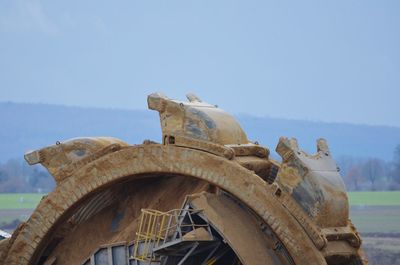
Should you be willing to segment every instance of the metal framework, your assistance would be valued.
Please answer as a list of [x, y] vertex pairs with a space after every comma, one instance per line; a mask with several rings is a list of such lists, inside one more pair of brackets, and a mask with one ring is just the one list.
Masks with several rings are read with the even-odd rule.
[[[269, 149], [248, 140], [244, 131], [234, 117], [215, 106], [204, 102], [192, 95], [188, 95], [189, 102], [176, 101], [159, 94], [153, 94], [148, 97], [148, 107], [159, 112], [162, 132], [162, 143], [145, 140], [142, 144], [130, 145], [118, 139], [106, 137], [76, 138], [26, 153], [25, 158], [30, 165], [41, 163], [52, 174], [57, 184], [54, 190], [43, 199], [28, 220], [15, 231], [11, 237], [0, 241], [0, 265], [24, 265], [49, 264], [56, 260], [57, 264], [74, 264], [87, 260], [87, 256], [100, 246], [94, 245], [84, 251], [74, 238], [90, 235], [94, 239], [99, 239], [98, 244], [112, 243], [115, 237], [131, 242], [124, 236], [133, 235], [128, 225], [139, 220], [134, 255], [127, 251], [133, 263], [146, 264], [157, 258], [170, 257], [169, 262], [161, 265], [178, 265], [180, 261], [169, 255], [173, 251], [180, 251], [177, 257], [182, 258], [182, 253], [191, 253], [187, 263], [195, 256], [206, 257], [215, 242], [188, 239], [196, 232], [207, 230], [189, 219], [202, 212], [176, 210], [166, 213], [148, 210], [139, 217], [136, 210], [132, 214], [114, 213], [109, 205], [126, 206], [131, 199], [145, 203], [149, 201], [139, 198], [139, 194], [155, 198], [168, 197], [163, 206], [173, 208], [187, 195], [204, 191], [209, 197], [221, 190], [249, 209], [243, 212], [217, 204], [224, 199], [217, 196], [214, 201], [196, 201], [206, 214], [215, 209], [217, 217], [207, 214], [214, 231], [221, 242], [227, 241], [242, 263], [248, 265], [281, 264], [307, 265], [311, 264], [332, 265], [369, 264], [361, 247], [361, 239], [356, 229], [349, 219], [349, 205], [342, 179], [325, 140], [318, 139], [316, 153], [309, 154], [300, 149], [295, 139], [281, 137], [275, 151], [283, 158], [281, 163], [269, 158]], [[124, 216], [123, 229], [107, 231], [101, 241], [98, 236], [102, 214], [115, 217]], [[151, 187], [146, 195], [134, 187], [141, 187], [143, 181]], [[121, 183], [125, 183], [129, 191], [116, 197]], [[258, 227], [262, 225], [269, 232], [267, 236], [259, 237]], [[286, 251], [281, 263], [275, 261], [282, 256], [274, 241]], [[254, 256], [254, 245], [249, 245], [256, 237], [260, 251]], [[176, 186], [178, 179], [187, 184], [199, 181], [196, 185]], [[184, 188], [175, 196], [165, 196], [178, 188]], [[219, 255], [224, 249], [223, 243], [213, 257]], [[90, 231], [85, 230], [85, 225], [97, 228]], [[95, 258], [108, 251], [102, 248]], [[134, 211], [129, 208], [121, 208], [124, 213]], [[229, 225], [230, 229], [218, 229]], [[68, 252], [76, 254], [72, 262], [72, 256]], [[155, 202], [151, 204], [137, 204], [147, 207]], [[211, 265], [212, 256], [207, 262]], [[230, 261], [235, 262], [233, 254]], [[241, 224], [244, 229], [236, 228]], [[251, 225], [253, 219], [258, 221]]]
[[[167, 212], [163, 212], [152, 209], [142, 209], [141, 212], [139, 227], [136, 233], [136, 239], [134, 245], [134, 249], [131, 258], [136, 260], [150, 262], [160, 262], [160, 255], [156, 255], [156, 251], [168, 246], [175, 242], [180, 241], [212, 240], [210, 225], [207, 223], [198, 223], [194, 222], [192, 215], [198, 214], [203, 210], [191, 209], [187, 206], [182, 209], [174, 209]], [[187, 253], [187, 257], [195, 250], [198, 245], [196, 241]], [[208, 238], [204, 238], [204, 231], [207, 231]]]

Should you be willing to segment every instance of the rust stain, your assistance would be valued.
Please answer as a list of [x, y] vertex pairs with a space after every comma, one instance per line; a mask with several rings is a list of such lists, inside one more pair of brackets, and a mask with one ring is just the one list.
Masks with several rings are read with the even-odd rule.
[[[240, 264], [252, 265], [265, 263], [306, 265], [313, 264], [369, 264], [362, 249], [361, 239], [355, 227], [348, 219], [348, 200], [342, 181], [325, 140], [317, 140], [317, 154], [309, 155], [300, 149], [295, 139], [281, 138], [276, 149], [282, 158], [282, 164], [269, 158], [269, 149], [249, 140], [237, 121], [229, 114], [213, 105], [203, 102], [196, 95], [188, 95], [189, 102], [173, 100], [158, 93], [148, 96], [149, 108], [159, 112], [163, 138], [160, 144], [146, 139], [141, 145], [131, 145], [114, 138], [77, 138], [27, 153], [25, 157], [29, 164], [42, 163], [57, 181], [57, 186], [37, 207], [30, 218], [14, 232], [10, 239], [0, 241], [0, 265], [30, 265], [43, 263], [52, 264], [82, 264], [90, 254], [102, 245], [120, 242], [129, 242], [134, 239], [141, 207], [165, 211], [179, 207], [188, 195], [203, 192], [193, 197], [193, 203], [208, 209], [204, 212], [217, 224], [223, 236], [240, 259]], [[284, 248], [287, 254], [283, 259], [278, 252]], [[251, 250], [257, 250], [258, 255], [252, 256]]]

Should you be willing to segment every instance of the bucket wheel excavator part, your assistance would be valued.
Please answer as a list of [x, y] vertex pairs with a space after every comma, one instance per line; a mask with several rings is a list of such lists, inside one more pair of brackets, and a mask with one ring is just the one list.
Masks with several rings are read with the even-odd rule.
[[51, 173], [57, 184], [54, 190], [44, 197], [28, 220], [20, 225], [11, 236], [0, 241], [0, 265], [62, 265], [66, 264], [91, 265], [142, 265], [146, 264], [167, 265], [202, 265], [223, 264], [240, 265], [364, 265], [368, 263], [362, 250], [360, 236], [349, 218], [349, 206], [344, 184], [325, 140], [317, 140], [317, 152], [312, 155], [301, 150], [295, 139], [281, 137], [276, 150], [283, 160], [279, 162], [270, 158], [269, 149], [249, 140], [235, 118], [216, 106], [204, 102], [192, 94], [187, 96], [188, 102], [173, 100], [159, 93], [148, 95], [148, 107], [159, 112], [162, 132], [162, 143], [146, 140], [142, 144], [130, 145], [118, 139], [106, 137], [76, 138], [26, 153], [25, 158], [29, 164], [41, 164]]

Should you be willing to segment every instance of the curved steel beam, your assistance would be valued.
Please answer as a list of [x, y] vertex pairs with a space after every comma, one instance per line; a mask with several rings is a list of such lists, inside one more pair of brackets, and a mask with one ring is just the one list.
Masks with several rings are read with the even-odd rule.
[[116, 152], [108, 154], [86, 165], [58, 184], [54, 191], [42, 200], [27, 222], [13, 235], [12, 242], [3, 264], [14, 265], [31, 265], [36, 263], [55, 229], [60, 224], [65, 221], [78, 204], [93, 192], [123, 180], [143, 177], [145, 175], [165, 173], [198, 178], [227, 191], [260, 216], [282, 242], [290, 254], [295, 263], [299, 265], [318, 264], [326, 264], [324, 257], [315, 246], [305, 231], [277, 198], [276, 186], [268, 184], [252, 172], [227, 159], [201, 151], [169, 145], [148, 144], [126, 147]]

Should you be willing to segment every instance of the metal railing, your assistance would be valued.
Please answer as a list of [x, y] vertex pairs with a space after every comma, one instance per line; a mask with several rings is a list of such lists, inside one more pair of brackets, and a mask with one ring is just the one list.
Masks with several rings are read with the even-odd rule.
[[[153, 249], [165, 244], [170, 241], [179, 239], [189, 232], [201, 227], [209, 228], [209, 224], [197, 224], [193, 222], [192, 215], [201, 212], [201, 210], [185, 209], [174, 209], [167, 212], [163, 212], [152, 209], [142, 209], [141, 212], [140, 220], [138, 229], [136, 233], [136, 238], [134, 244], [134, 250], [131, 258], [141, 261], [150, 262], [156, 262], [160, 260], [153, 254]], [[185, 224], [183, 222], [185, 218]]]

